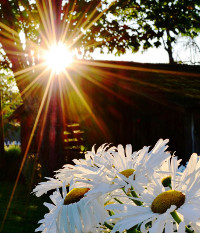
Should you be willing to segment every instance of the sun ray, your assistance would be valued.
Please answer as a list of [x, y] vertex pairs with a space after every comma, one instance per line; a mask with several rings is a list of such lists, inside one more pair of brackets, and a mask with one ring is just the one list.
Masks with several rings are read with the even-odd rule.
[[44, 67], [45, 63], [45, 62], [41, 63], [40, 63], [36, 65], [29, 67], [26, 68], [22, 70], [20, 70], [16, 72], [14, 72], [14, 76], [16, 76], [16, 77], [21, 75], [22, 74], [26, 73], [27, 72], [37, 69], [41, 67]]
[[[104, 90], [113, 96], [114, 96], [125, 103], [129, 104], [130, 106], [137, 107], [135, 104], [135, 103], [125, 96], [115, 92], [111, 89], [105, 85], [105, 81], [109, 81], [110, 85], [112, 87], [116, 85], [116, 78], [120, 79], [119, 80], [135, 82], [135, 83], [143, 85], [152, 87], [153, 88], [157, 88], [157, 85], [135, 79], [133, 77], [125, 79], [123, 75], [121, 75], [107, 71], [103, 70], [100, 71], [99, 69], [94, 67], [89, 69], [90, 71], [90, 76], [88, 73], [88, 69], [84, 70], [78, 69], [73, 71], [77, 73], [78, 73], [84, 78], [93, 83], [97, 86]], [[139, 95], [144, 96], [148, 98], [150, 98], [155, 101], [159, 101], [149, 96], [145, 96], [145, 93], [142, 92], [142, 90], [138, 90], [131, 87], [129, 88], [130, 87], [126, 85], [124, 86], [119, 86], [126, 91], [137, 93]], [[101, 73], [101, 77], [104, 77], [104, 81], [103, 79], [102, 82], [99, 82], [93, 78], [97, 76], [94, 74], [98, 74]], [[91, 76], [93, 72], [94, 76]]]
[[11, 50], [4, 49], [6, 50], [3, 50], [7, 53], [6, 54], [20, 56], [21, 57], [25, 57], [26, 53], [24, 52], [19, 52]]
[[64, 94], [62, 86], [63, 88], [63, 83], [61, 83], [61, 79], [59, 77], [58, 82], [58, 83], [60, 98], [62, 113], [62, 118], [64, 126], [65, 126], [66, 122], [66, 118], [64, 117], [66, 117], [64, 103]]
[[[37, 152], [41, 151], [40, 150], [41, 145], [42, 143], [43, 137], [45, 126], [46, 121], [47, 117], [48, 110], [50, 101], [50, 95], [52, 94], [48, 94], [48, 95], [45, 107], [44, 114], [42, 120], [42, 122], [40, 132], [40, 136], [38, 142], [37, 148]], [[51, 93], [51, 89], [50, 87], [49, 93]]]
[[[77, 0], [75, 0], [73, 4], [72, 8], [69, 12], [69, 19], [65, 28], [64, 27], [65, 24], [63, 23], [63, 27], [61, 31], [61, 40], [62, 42], [65, 41], [66, 37], [66, 35], [68, 31], [72, 16], [72, 12], [73, 12], [76, 5]], [[64, 16], [64, 18], [63, 22], [64, 22], [67, 17], [68, 12], [66, 12]]]
[[[22, 55], [22, 54], [26, 55], [29, 51], [30, 53], [30, 49], [26, 50], [28, 49], [23, 49], [22, 44], [20, 40], [20, 39], [15, 38], [11, 35], [2, 31], [0, 31], [0, 34], [2, 34], [7, 37], [7, 39], [3, 38], [1, 38], [1, 43], [8, 45], [14, 48], [12, 49], [15, 50], [20, 48], [20, 50], [24, 52], [14, 51], [8, 49], [4, 49], [5, 52], [8, 52], [8, 54], [19, 55], [17, 54]], [[27, 39], [26, 40], [26, 46], [32, 45], [34, 47], [32, 48], [39, 49], [41, 51], [45, 51], [45, 49], [44, 49], [39, 45]]]
[[[3, 38], [1, 38], [1, 42], [10, 46], [15, 50], [19, 48], [21, 49], [19, 50], [23, 50], [23, 52], [15, 51], [12, 52], [14, 56], [15, 55], [22, 55], [24, 51], [24, 55], [30, 52], [29, 50], [25, 49], [22, 48], [22, 43], [19, 36], [19, 33], [18, 33], [4, 24], [0, 22], [0, 27], [7, 31], [8, 32], [6, 32], [2, 30], [1, 29], [0, 34], [1, 34], [8, 38], [7, 39]], [[36, 48], [41, 51], [44, 52], [45, 49], [38, 44], [37, 44], [34, 42], [33, 42], [27, 38], [26, 39], [26, 44], [27, 46], [32, 45], [36, 50]], [[6, 49], [3, 50], [6, 52], [8, 52], [8, 54], [11, 54], [11, 51]], [[49, 43], [46, 41], [47, 45], [49, 46]], [[46, 40], [44, 37], [43, 39]], [[15, 38], [14, 36], [15, 34]], [[8, 40], [9, 39], [11, 40]]]
[[[38, 0], [36, 0], [36, 5], [39, 13], [40, 19], [41, 17], [42, 24], [44, 27], [45, 32], [46, 32], [47, 37], [48, 39], [48, 35], [52, 34], [50, 32], [50, 27], [51, 29], [49, 22], [49, 20], [47, 12], [46, 6], [47, 5], [43, 4], [44, 1], [42, 0], [42, 2], [44, 10], [43, 12], [40, 5], [40, 1], [39, 3]], [[47, 43], [47, 40], [45, 36], [44, 37], [43, 32], [42, 34], [40, 29], [40, 34], [43, 39], [45, 39], [44, 41], [47, 46], [49, 45], [49, 40]], [[44, 15], [45, 14], [46, 19], [45, 21]]]
[[[90, 10], [88, 9], [92, 6], [88, 6], [88, 7], [85, 11], [80, 20], [77, 24], [75, 28], [75, 29], [80, 26], [80, 23], [82, 28], [89, 22], [89, 21], [95, 13], [97, 10], [96, 8], [97, 8], [102, 4], [100, 3], [99, 3], [93, 11], [92, 14], [88, 15], [87, 20], [85, 20], [82, 24], [82, 21], [85, 16], [85, 14]], [[78, 35], [75, 31], [74, 34], [70, 37], [74, 38]]]
[[[114, 4], [115, 1], [111, 2], [111, 3], [108, 8], [106, 8], [96, 16], [97, 17], [88, 24], [90, 25], [88, 25], [82, 30], [86, 31], [90, 29], [94, 24], [95, 23], [99, 20], [97, 19], [100, 19], [101, 16], [108, 11], [110, 7]], [[79, 35], [75, 36], [74, 34], [73, 38], [75, 39], [74, 42], [73, 41], [70, 45], [71, 48], [76, 42], [76, 41], [80, 39], [80, 38], [85, 34], [81, 31]], [[93, 10], [96, 11], [96, 9]]]
[[104, 124], [102, 124], [104, 123], [99, 121], [101, 120], [97, 119], [97, 118], [88, 104], [84, 98], [80, 91], [76, 86], [75, 84], [66, 70], [65, 69], [64, 73], [69, 81], [71, 85], [80, 99], [83, 104], [97, 125], [102, 132], [103, 132], [104, 136], [108, 135], [108, 133]]
[[[42, 13], [41, 13], [42, 11], [40, 6], [38, 2], [38, 0], [36, 0], [36, 4], [40, 18], [41, 18], [42, 24], [44, 27], [44, 33], [39, 29], [41, 28], [38, 28], [38, 30], [39, 34], [46, 45], [48, 48], [49, 43], [46, 38], [45, 33], [44, 35], [45, 31], [47, 36], [48, 35], [50, 34], [47, 27], [48, 21], [47, 15], [46, 17], [47, 19], [45, 23], [45, 21]], [[29, 19], [28, 19], [31, 24], [31, 19], [34, 23], [34, 16], [33, 18], [32, 14], [29, 9], [25, 6], [23, 6], [29, 14]], [[39, 47], [39, 45], [31, 41], [27, 38], [26, 39], [26, 44], [33, 44], [33, 43]], [[44, 13], [46, 13], [45, 7], [44, 9]], [[50, 26], [49, 27], [50, 29]]]
[[1, 22], [0, 23], [0, 27], [4, 29], [9, 32], [12, 36], [14, 35], [19, 38], [19, 34], [14, 30], [9, 27]]
[[[86, 25], [97, 11], [97, 7], [98, 9], [101, 5], [101, 1], [94, 9], [90, 15], [89, 14], [86, 21], [85, 19], [85, 21], [81, 26], [83, 29]], [[69, 37], [74, 38], [78, 37], [78, 36], [80, 32], [76, 32], [76, 30], [74, 30], [75, 32]], [[81, 22], [79, 22], [75, 28], [79, 26]], [[85, 12], [86, 13], [89, 9], [86, 9]], [[83, 19], [84, 15], [84, 13], [82, 17]]]
[[28, 90], [29, 91], [32, 89], [34, 89], [34, 83], [36, 87], [37, 84], [39, 83], [37, 83], [42, 76], [47, 72], [48, 68], [45, 69], [30, 83], [30, 84], [26, 86], [26, 88], [20, 93], [21, 95], [21, 97], [26, 94], [28, 94]]
[[[14, 47], [16, 47], [20, 45], [20, 47], [22, 47], [21, 44], [22, 45], [20, 40], [17, 36], [16, 38], [12, 35], [6, 32], [1, 30], [0, 33], [0, 34], [5, 35], [3, 36], [7, 38], [8, 39], [2, 38], [1, 39], [1, 43], [4, 42], [4, 44], [9, 44], [13, 46]], [[9, 41], [6, 41], [7, 40]]]
[[42, 112], [44, 105], [46, 101], [47, 95], [48, 94], [50, 85], [52, 81], [53, 75], [51, 74], [47, 84], [47, 86], [43, 97], [37, 114], [29, 140], [23, 157], [19, 170], [14, 186], [12, 190], [12, 191], [7, 207], [2, 223], [1, 224], [0, 231], [1, 233], [4, 227], [5, 221], [7, 217], [8, 213], [9, 210], [15, 193], [17, 185], [18, 185], [19, 180], [23, 167], [27, 157], [28, 152], [30, 148], [34, 134], [36, 130], [38, 122]]
[[[44, 10], [45, 18], [46, 16], [46, 21], [48, 28], [48, 32], [45, 34], [50, 36], [52, 33], [52, 29], [50, 20], [49, 11], [47, 8], [47, 3], [46, 5], [45, 0], [42, 0], [42, 6]], [[43, 15], [42, 12], [41, 15]], [[51, 37], [50, 40], [52, 39]]]
[[[40, 136], [38, 144], [37, 151], [39, 152], [43, 138], [44, 131], [47, 117], [49, 107], [52, 94], [53, 86], [53, 81], [52, 81], [49, 87], [49, 92], [47, 93], [46, 102], [44, 113], [44, 114], [41, 120], [42, 120], [42, 123], [40, 131]], [[51, 71], [51, 76], [54, 77], [53, 71], [52, 73]]]
[[[153, 89], [162, 91], [167, 92], [168, 90], [166, 87], [158, 85], [154, 83], [151, 83], [147, 81], [143, 81], [139, 79], [137, 79], [133, 77], [126, 77], [126, 75], [121, 74], [117, 74], [110, 71], [106, 71], [101, 69], [101, 75], [103, 77], [111, 77], [113, 78], [108, 80], [114, 84], [112, 85], [116, 85], [116, 78], [121, 80], [123, 81], [127, 81], [133, 83], [135, 83], [141, 85], [141, 87], [140, 89], [134, 88], [133, 87], [128, 85], [120, 86], [120, 88], [124, 89], [124, 90], [129, 92], [133, 92], [140, 96], [150, 99], [155, 102], [160, 103], [161, 99], [148, 93], [146, 90], [144, 91], [143, 87], [147, 87]], [[178, 107], [171, 106], [169, 102], [167, 102], [164, 100], [162, 100], [162, 105], [164, 105], [173, 109]], [[94, 66], [94, 70], [93, 72], [90, 66], [90, 72], [97, 73], [97, 74], [100, 73], [99, 69], [97, 67], [99, 66]], [[176, 75], [188, 76], [186, 75], [187, 73], [185, 72], [176, 72]], [[149, 72], [151, 72], [157, 71], [159, 70], [154, 69], [150, 69], [152, 71], [150, 71], [149, 68], [144, 71]], [[138, 107], [132, 102], [128, 104], [135, 106], [133, 107]], [[196, 74], [192, 73], [189, 74], [192, 76], [196, 76]], [[179, 93], [179, 92], [178, 88], [177, 90], [173, 90], [173, 91]], [[113, 68], [113, 66], [109, 66], [109, 68]], [[163, 70], [163, 74], [165, 74], [165, 70]], [[94, 80], [89, 80], [92, 82], [94, 82]], [[96, 61], [93, 61], [93, 63], [96, 63]], [[197, 75], [198, 78], [200, 75], [198, 74]], [[117, 68], [115, 65], [115, 69], [117, 69], [118, 65]], [[133, 68], [138, 68], [139, 67], [135, 67]], [[89, 78], [87, 77], [83, 76], [86, 78]], [[81, 64], [83, 64], [82, 61]], [[133, 71], [137, 71], [137, 69], [136, 70]], [[77, 69], [76, 72], [78, 72]], [[84, 72], [85, 71], [81, 72], [84, 73]], [[86, 63], [87, 65], [87, 60]]]
[[57, 41], [57, 37], [55, 28], [54, 17], [52, 5], [52, 0], [48, 0], [49, 6], [49, 10], [50, 18], [52, 33], [53, 39], [52, 40], [56, 42]]
[[174, 71], [161, 69], [157, 69], [142, 67], [135, 66], [123, 65], [115, 64], [115, 62], [110, 61], [105, 62], [101, 61], [97, 61], [83, 60], [79, 60], [81, 61], [76, 60], [76, 63], [80, 63], [79, 62], [86, 65], [95, 66], [106, 68], [113, 68], [115, 69], [139, 71], [145, 72], [156, 73], [163, 74], [167, 74], [181, 76], [187, 76], [200, 77], [200, 74], [198, 73], [184, 72], [178, 71]]
[[[108, 87], [103, 84], [103, 81], [102, 82], [102, 83], [101, 83], [96, 80], [91, 76], [87, 74], [84, 73], [84, 71], [82, 71], [78, 69], [73, 71], [76, 72], [81, 75], [81, 76], [94, 84], [107, 92], [116, 97], [119, 99], [120, 99], [125, 102], [131, 104], [129, 100], [123, 96], [122, 96], [118, 94]], [[98, 74], [99, 72], [100, 71], [96, 69], [96, 72], [94, 73]]]
[[[91, 47], [95, 47], [96, 48], [100, 45], [104, 45], [105, 43], [105, 41], [101, 40], [103, 41], [96, 41], [91, 43], [84, 46], [84, 49], [88, 49], [87, 50]], [[114, 36], [112, 36], [109, 38], [111, 41], [115, 39], [117, 37], [113, 35]]]
[[[28, 95], [28, 91], [29, 92], [37, 86], [37, 83], [42, 76], [47, 72], [48, 68], [47, 68], [41, 72], [28, 86], [27, 85], [25, 89], [23, 89], [23, 91], [18, 94], [14, 100], [13, 98], [13, 102], [17, 102], [17, 100], [25, 95], [25, 94]], [[23, 77], [27, 75], [26, 73], [22, 75], [24, 76], [19, 78], [22, 78], [20, 79], [25, 78]], [[2, 114], [6, 111], [6, 107], [2, 112]], [[17, 76], [16, 78], [18, 78]]]

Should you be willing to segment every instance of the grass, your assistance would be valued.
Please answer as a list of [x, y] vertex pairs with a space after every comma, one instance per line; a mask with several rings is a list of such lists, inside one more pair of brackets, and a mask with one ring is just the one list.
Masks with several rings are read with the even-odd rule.
[[[48, 212], [47, 208], [43, 204], [44, 201], [49, 202], [48, 196], [37, 198], [35, 195], [31, 194], [33, 187], [32, 182], [39, 183], [35, 180], [31, 180], [34, 167], [32, 165], [33, 160], [29, 159], [30, 160], [26, 167], [28, 171], [24, 172], [21, 176], [15, 192], [4, 225], [2, 232], [0, 229], [1, 233], [30, 233], [35, 232], [35, 229], [39, 226], [38, 221], [42, 219], [47, 211]], [[5, 152], [4, 156], [0, 156], [0, 168], [1, 172], [0, 181], [0, 228], [4, 218], [8, 205], [14, 185], [19, 169], [21, 162], [21, 146], [12, 144], [5, 147]]]
[[[32, 194], [30, 194], [31, 191], [29, 187], [28, 187], [22, 183], [19, 183], [16, 190], [14, 197], [7, 216], [2, 233], [25, 233], [29, 232], [30, 233], [35, 232], [35, 230], [39, 225], [37, 224], [39, 220], [41, 220], [46, 212], [48, 211], [46, 207], [42, 206], [44, 201], [50, 202], [46, 197], [42, 197], [38, 198]], [[0, 185], [0, 223], [2, 223], [6, 210], [12, 190], [14, 183], [7, 181], [3, 181]]]

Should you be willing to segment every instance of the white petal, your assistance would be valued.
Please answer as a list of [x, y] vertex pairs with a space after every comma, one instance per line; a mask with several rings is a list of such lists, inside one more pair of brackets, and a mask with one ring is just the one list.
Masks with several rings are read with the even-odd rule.
[[185, 223], [184, 222], [180, 222], [179, 224], [177, 233], [185, 233]]

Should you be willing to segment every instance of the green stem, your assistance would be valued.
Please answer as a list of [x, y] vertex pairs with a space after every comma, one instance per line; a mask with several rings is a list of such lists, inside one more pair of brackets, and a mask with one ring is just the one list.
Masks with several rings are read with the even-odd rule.
[[108, 229], [112, 230], [113, 228], [111, 225], [106, 222], [104, 222], [104, 224]]
[[116, 214], [112, 211], [108, 210], [109, 215], [112, 216]]
[[120, 199], [114, 198], [114, 201], [115, 199], [118, 203], [122, 204], [124, 203], [119, 200]]
[[[131, 191], [131, 195], [134, 197], [138, 198], [138, 196], [134, 190], [132, 188]], [[143, 205], [143, 203], [142, 202], [137, 200], [133, 200], [136, 205], [139, 206]]]
[[140, 233], [142, 232], [138, 231], [136, 227], [132, 227], [131, 229], [127, 230], [127, 233]]
[[[125, 188], [122, 188], [122, 189], [126, 195], [130, 197], [134, 197], [138, 198], [138, 196], [134, 190], [132, 186], [131, 187], [131, 195], [126, 193]], [[144, 204], [140, 201], [132, 199], [133, 202], [138, 206], [140, 206]]]
[[[171, 215], [178, 224], [182, 221], [178, 215], [176, 211], [172, 211], [174, 212], [171, 212]], [[186, 232], [191, 233], [196, 233], [192, 230], [190, 230], [187, 226], [185, 226]]]

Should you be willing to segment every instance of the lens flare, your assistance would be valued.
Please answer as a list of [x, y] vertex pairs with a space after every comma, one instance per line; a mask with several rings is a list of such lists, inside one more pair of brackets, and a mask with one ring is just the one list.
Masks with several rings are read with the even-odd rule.
[[46, 65], [54, 72], [58, 74], [59, 73], [65, 70], [65, 68], [69, 66], [73, 61], [73, 56], [67, 48], [67, 47], [64, 43], [60, 42], [58, 44], [51, 46], [47, 52], [46, 51], [44, 58], [45, 56]]

